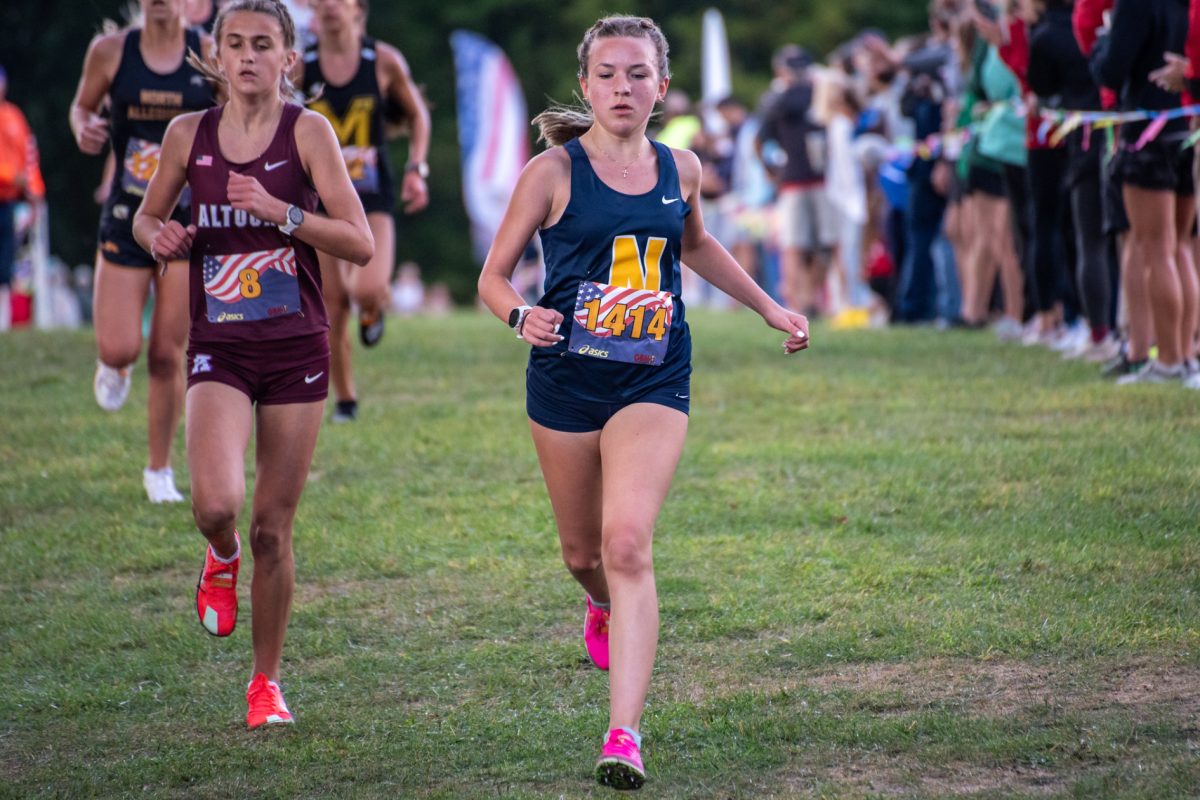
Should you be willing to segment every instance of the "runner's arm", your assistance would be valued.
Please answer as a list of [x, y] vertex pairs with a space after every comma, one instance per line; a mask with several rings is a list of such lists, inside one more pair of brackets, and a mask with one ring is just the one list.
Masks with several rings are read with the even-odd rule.
[[808, 347], [808, 321], [804, 316], [783, 307], [772, 299], [745, 271], [720, 243], [705, 229], [702, 217], [700, 188], [702, 169], [698, 156], [688, 150], [673, 150], [679, 175], [680, 189], [691, 209], [684, 221], [681, 259], [684, 264], [710, 283], [742, 304], [758, 313], [769, 326], [790, 334], [784, 344], [785, 352], [791, 353]]
[[187, 160], [202, 112], [195, 112], [177, 117], [169, 124], [164, 137], [158, 165], [147, 187], [146, 192], [133, 220], [133, 234], [140, 245], [159, 262], [187, 259], [196, 230], [194, 225], [184, 226], [170, 219], [186, 183]]
[[[506, 323], [512, 309], [525, 305], [525, 301], [512, 285], [511, 279], [517, 263], [533, 236], [550, 217], [555, 204], [555, 192], [565, 181], [569, 187], [569, 161], [559, 147], [533, 158], [523, 170], [487, 256], [477, 284], [479, 295], [492, 313]], [[528, 313], [520, 332], [523, 339], [536, 346], [552, 345], [564, 338], [556, 332], [564, 316], [554, 309], [536, 307]]]
[[119, 61], [124, 34], [98, 35], [90, 44], [85, 58], [80, 80], [69, 110], [69, 123], [79, 149], [88, 155], [96, 155], [101, 152], [108, 138], [108, 121], [99, 115], [100, 108], [111, 87]]

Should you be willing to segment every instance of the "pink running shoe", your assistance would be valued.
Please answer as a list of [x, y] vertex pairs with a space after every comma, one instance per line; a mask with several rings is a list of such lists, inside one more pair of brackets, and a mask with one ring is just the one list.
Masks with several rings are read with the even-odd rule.
[[[196, 590], [196, 607], [199, 618], [206, 631], [214, 636], [225, 637], [232, 633], [236, 624], [237, 612], [237, 602], [236, 583], [240, 560], [240, 556], [228, 565], [215, 559], [211, 546], [205, 545], [205, 563]], [[240, 551], [240, 538], [238, 546]]]
[[596, 764], [595, 772], [598, 783], [620, 790], [636, 790], [641, 788], [645, 782], [645, 772], [638, 745], [633, 736], [623, 729], [618, 728], [608, 731], [601, 755]]
[[592, 603], [591, 598], [585, 595], [586, 601], [586, 610], [584, 628], [584, 637], [587, 654], [596, 667], [606, 672], [609, 668], [609, 629], [610, 611], [599, 608]]

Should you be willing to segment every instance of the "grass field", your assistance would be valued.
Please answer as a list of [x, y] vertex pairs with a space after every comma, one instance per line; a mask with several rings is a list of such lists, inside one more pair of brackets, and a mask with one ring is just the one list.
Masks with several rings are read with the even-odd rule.
[[[922, 330], [832, 333], [816, 326], [812, 351], [785, 359], [774, 335], [748, 314], [693, 314], [696, 356], [690, 438], [655, 536], [663, 635], [643, 726], [649, 782], [641, 794], [650, 798], [921, 797], [1200, 797], [1200, 394], [1173, 387], [1114, 387], [1044, 351], [997, 344], [989, 334]], [[357, 424], [324, 428], [296, 526], [298, 589], [284, 664], [284, 688], [298, 721], [291, 729], [249, 733], [242, 728], [250, 645], [248, 623], [223, 641], [202, 632], [191, 599], [203, 549], [186, 506], [152, 507], [143, 500], [145, 373], [140, 365], [129, 404], [115, 416], [97, 410], [90, 393], [94, 356], [89, 333], [13, 333], [0, 339], [0, 797], [203, 797], [570, 798], [610, 796], [590, 778], [607, 715], [607, 677], [588, 666], [580, 637], [583, 597], [560, 563], [551, 515], [523, 415], [523, 349], [492, 319], [466, 314], [443, 320], [393, 320], [380, 348], [356, 353], [363, 407]]]

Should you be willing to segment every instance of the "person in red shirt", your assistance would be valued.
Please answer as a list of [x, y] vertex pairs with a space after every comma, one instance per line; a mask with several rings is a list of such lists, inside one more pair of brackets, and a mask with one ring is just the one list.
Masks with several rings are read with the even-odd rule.
[[44, 196], [44, 185], [38, 164], [36, 143], [24, 115], [17, 106], [6, 99], [7, 75], [0, 66], [0, 331], [6, 331], [11, 326], [11, 301], [9, 287], [16, 250], [17, 237], [14, 214], [16, 204], [23, 200], [38, 200]]

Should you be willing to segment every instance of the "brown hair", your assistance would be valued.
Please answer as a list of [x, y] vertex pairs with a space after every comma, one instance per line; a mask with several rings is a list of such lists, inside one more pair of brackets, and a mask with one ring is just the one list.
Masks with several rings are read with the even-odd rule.
[[[222, 7], [215, 20], [213, 30], [213, 37], [218, 53], [223, 25], [229, 15], [236, 12], [245, 11], [260, 13], [274, 17], [280, 25], [285, 50], [290, 51], [294, 49], [296, 41], [296, 33], [295, 24], [287, 9], [280, 0], [233, 0]], [[193, 51], [189, 51], [187, 58], [188, 62], [211, 82], [218, 84], [227, 83], [227, 79], [215, 67]], [[297, 92], [286, 72], [281, 76], [280, 93], [285, 101], [299, 99]]]
[[[577, 49], [580, 79], [587, 77], [591, 47], [597, 39], [624, 37], [649, 39], [654, 46], [657, 58], [656, 68], [660, 78], [670, 78], [669, 46], [661, 30], [653, 20], [643, 17], [615, 15], [600, 19], [587, 31]], [[575, 105], [554, 104], [536, 116], [531, 123], [539, 129], [539, 140], [553, 146], [561, 145], [587, 131], [594, 121], [590, 108], [581, 101]]]

